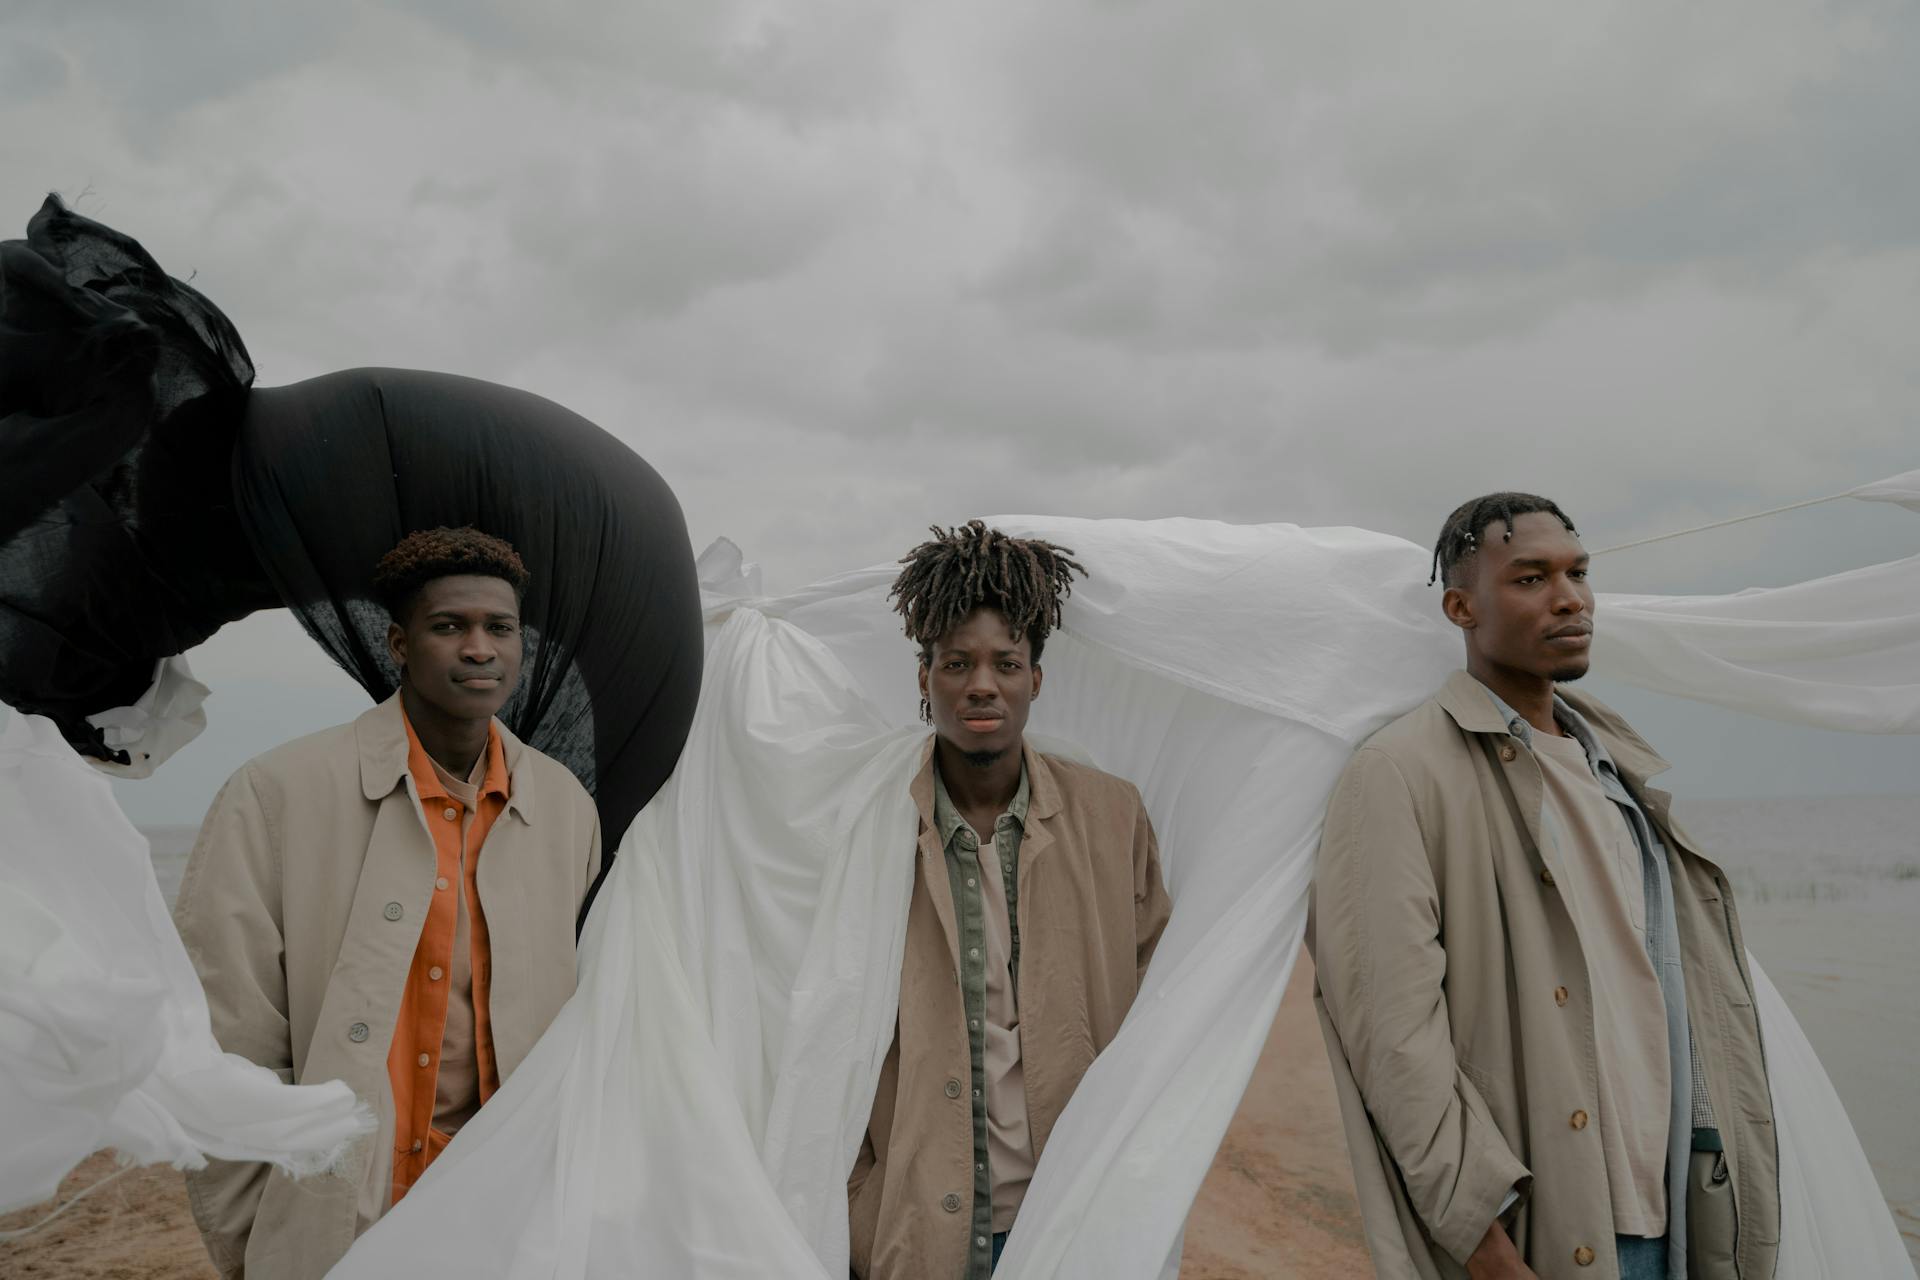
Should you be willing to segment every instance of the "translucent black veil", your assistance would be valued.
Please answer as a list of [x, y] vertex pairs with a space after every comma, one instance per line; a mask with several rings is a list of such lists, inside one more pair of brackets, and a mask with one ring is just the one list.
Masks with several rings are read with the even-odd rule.
[[698, 590], [684, 518], [667, 483], [633, 451], [582, 417], [530, 393], [459, 376], [394, 369], [353, 369], [282, 387], [252, 389], [253, 368], [236, 330], [204, 296], [168, 276], [136, 242], [47, 199], [22, 240], [0, 242], [0, 701], [53, 719], [79, 751], [104, 759], [115, 755], [86, 717], [134, 701], [154, 678], [156, 665], [257, 609], [286, 605], [327, 652], [377, 700], [393, 691], [396, 674], [384, 654], [385, 618], [368, 591], [373, 563], [409, 530], [469, 524], [514, 543], [533, 576], [522, 611], [527, 647], [522, 684], [501, 717], [520, 737], [566, 764], [596, 797], [609, 850], [673, 768], [691, 723], [703, 660]]

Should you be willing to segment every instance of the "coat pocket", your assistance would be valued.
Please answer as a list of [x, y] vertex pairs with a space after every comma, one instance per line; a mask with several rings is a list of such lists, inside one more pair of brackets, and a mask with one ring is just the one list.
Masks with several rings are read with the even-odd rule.
[[1738, 1273], [1735, 1261], [1738, 1239], [1738, 1222], [1734, 1204], [1732, 1179], [1724, 1151], [1693, 1150], [1690, 1157], [1687, 1193], [1687, 1247], [1689, 1280], [1736, 1280]]

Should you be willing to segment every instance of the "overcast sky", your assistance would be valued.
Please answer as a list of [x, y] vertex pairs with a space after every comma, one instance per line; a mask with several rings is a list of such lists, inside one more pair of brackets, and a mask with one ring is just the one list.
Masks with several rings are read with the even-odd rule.
[[[648, 457], [680, 494], [697, 545], [727, 533], [781, 586], [899, 554], [927, 523], [1009, 511], [1363, 524], [1426, 542], [1457, 500], [1504, 486], [1556, 495], [1593, 547], [1825, 493], [1920, 465], [1920, 167], [1920, 9], [1905, 3], [1329, 5], [1250, 3], [525, 3], [454, 0], [292, 6], [15, 1], [0, 19], [0, 231], [17, 236], [47, 189], [133, 236], [227, 311], [267, 386], [368, 363], [456, 371], [525, 387], [585, 413]], [[282, 616], [231, 629], [197, 658], [214, 726], [153, 782], [120, 789], [137, 820], [194, 821], [225, 771], [277, 739], [350, 715], [364, 702]], [[1601, 561], [1597, 586], [1631, 591], [1718, 591], [1782, 582], [1920, 552], [1920, 518], [1892, 507], [1842, 502]], [[1629, 692], [1619, 700], [1709, 794], [1920, 789], [1920, 742], [1811, 734]]]

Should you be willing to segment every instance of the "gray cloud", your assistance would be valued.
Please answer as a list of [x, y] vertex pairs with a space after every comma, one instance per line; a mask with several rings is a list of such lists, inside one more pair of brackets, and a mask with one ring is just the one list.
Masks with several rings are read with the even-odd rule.
[[[909, 6], [850, 0], [813, 5], [409, 0], [292, 12], [233, 2], [69, 5], [37, 0], [0, 16], [0, 204], [17, 229], [49, 187], [138, 238], [234, 317], [268, 385], [363, 363], [442, 368], [523, 386], [585, 413], [632, 444], [677, 486], [697, 541], [728, 533], [781, 584], [895, 554], [929, 523], [1006, 510], [1366, 524], [1425, 542], [1447, 509], [1469, 493], [1516, 485], [1555, 493], [1596, 545], [1776, 504], [1912, 467], [1920, 406], [1920, 178], [1906, 156], [1920, 111], [1920, 15], [1890, 0], [1568, 8], [1105, 3]], [[1730, 590], [1913, 552], [1920, 526], [1904, 513], [1827, 507], [1604, 562], [1607, 585], [1642, 590]]]

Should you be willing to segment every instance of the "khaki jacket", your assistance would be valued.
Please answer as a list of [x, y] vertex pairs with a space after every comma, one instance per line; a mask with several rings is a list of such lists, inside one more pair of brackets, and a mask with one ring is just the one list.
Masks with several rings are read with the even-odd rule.
[[[1025, 747], [1031, 801], [1018, 857], [1016, 910], [1021, 947], [1017, 994], [1029, 1126], [1036, 1159], [1083, 1074], [1120, 1028], [1172, 908], [1162, 883], [1155, 837], [1137, 789], [1123, 779]], [[866, 1280], [951, 1280], [967, 1265], [974, 1182], [969, 1040], [959, 976], [958, 935], [943, 846], [933, 820], [934, 790], [931, 745], [911, 789], [920, 817], [915, 878], [908, 915], [896, 1036], [883, 1065], [866, 1139], [848, 1183], [852, 1270]]]
[[[1536, 760], [1511, 734], [1482, 684], [1460, 671], [1429, 702], [1375, 734], [1357, 752], [1334, 791], [1319, 857], [1309, 938], [1317, 969], [1316, 1002], [1329, 1049], [1374, 1265], [1382, 1277], [1458, 1277], [1512, 1187], [1522, 1194], [1509, 1231], [1526, 1262], [1545, 1277], [1617, 1278], [1611, 1210], [1598, 1126], [1580, 1124], [1598, 1105], [1593, 996], [1579, 938], [1554, 874], [1557, 851], [1541, 840], [1544, 783]], [[1592, 699], [1561, 690], [1611, 756], [1667, 847], [1695, 1053], [1726, 1148], [1738, 1218], [1738, 1275], [1758, 1280], [1773, 1276], [1779, 1229], [1777, 1154], [1768, 1082], [1739, 923], [1725, 876], [1672, 821], [1669, 796], [1646, 783], [1668, 766], [1617, 715]]]
[[[342, 1079], [381, 1117], [380, 1133], [352, 1149], [345, 1170], [296, 1181], [266, 1165], [216, 1161], [187, 1176], [190, 1201], [211, 1257], [222, 1277], [277, 1280], [323, 1276], [387, 1205], [394, 1117], [386, 1062], [403, 988], [434, 888], [437, 857], [408, 768], [408, 744], [397, 694], [349, 724], [288, 743], [242, 766], [214, 800], [189, 861], [175, 910], [176, 923], [205, 989], [219, 1044], [297, 1084]], [[484, 845], [476, 876], [489, 927], [490, 1009], [496, 1063], [504, 1081], [575, 990], [575, 916], [599, 862], [600, 835], [593, 801], [568, 770], [499, 727], [512, 794]]]

